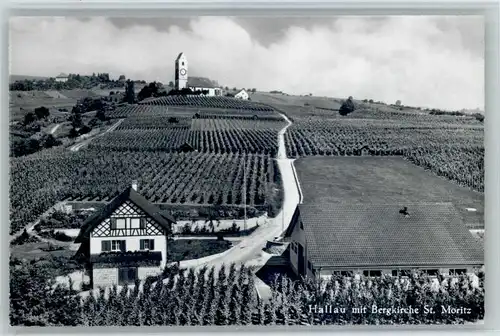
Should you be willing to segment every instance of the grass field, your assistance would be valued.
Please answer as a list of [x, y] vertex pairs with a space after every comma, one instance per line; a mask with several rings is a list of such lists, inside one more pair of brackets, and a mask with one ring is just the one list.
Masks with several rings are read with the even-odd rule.
[[[31, 260], [40, 259], [49, 259], [55, 257], [59, 257], [70, 258], [76, 253], [65, 246], [62, 250], [47, 251], [48, 243], [44, 242], [37, 242], [35, 243], [28, 243], [20, 245], [11, 246], [10, 248], [11, 256], [15, 258]], [[61, 243], [60, 245], [66, 246], [70, 243]]]
[[398, 203], [402, 206], [408, 203], [417, 202], [451, 202], [456, 205], [464, 216], [468, 216], [466, 208], [476, 208], [475, 216], [484, 214], [484, 194], [455, 184], [407, 161], [399, 157], [306, 157], [298, 159], [294, 162], [303, 196], [303, 204], [323, 204], [343, 202], [353, 203], [376, 202]]
[[255, 92], [251, 96], [252, 101], [277, 106], [282, 106], [283, 108], [296, 107], [306, 107], [309, 109], [318, 109], [331, 112], [340, 108], [341, 100], [336, 98], [313, 96], [304, 96], [280, 94], [275, 94], [263, 92]]

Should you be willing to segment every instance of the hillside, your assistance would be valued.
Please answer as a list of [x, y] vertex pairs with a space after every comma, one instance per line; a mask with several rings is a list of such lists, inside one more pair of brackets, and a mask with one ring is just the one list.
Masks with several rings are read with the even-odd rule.
[[15, 81], [30, 80], [48, 80], [49, 78], [50, 77], [37, 76], [23, 75], [19, 75], [11, 74], [9, 77], [9, 83], [14, 83]]

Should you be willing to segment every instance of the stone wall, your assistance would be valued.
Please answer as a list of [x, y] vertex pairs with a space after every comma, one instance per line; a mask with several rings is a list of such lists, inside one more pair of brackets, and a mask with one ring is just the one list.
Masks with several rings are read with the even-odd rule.
[[118, 268], [93, 268], [93, 288], [97, 288], [101, 286], [105, 287], [115, 285], [113, 284], [118, 284]]

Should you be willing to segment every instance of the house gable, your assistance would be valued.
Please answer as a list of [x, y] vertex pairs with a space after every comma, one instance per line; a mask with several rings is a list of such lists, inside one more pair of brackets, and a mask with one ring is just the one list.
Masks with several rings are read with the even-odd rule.
[[[166, 235], [166, 230], [162, 227], [149, 215], [130, 200], [125, 202], [112, 212], [110, 216], [101, 221], [92, 231], [90, 235], [92, 237], [104, 237], [127, 236], [145, 236]], [[124, 229], [111, 229], [111, 222], [113, 218], [124, 218], [126, 225]], [[144, 218], [145, 222], [145, 228], [131, 228], [130, 221], [131, 218]]]
[[[104, 234], [107, 232], [106, 226], [111, 231], [111, 224], [101, 226], [105, 221], [113, 217], [114, 213], [123, 215], [124, 217], [128, 216], [127, 213], [131, 214], [135, 213], [144, 213], [147, 222], [151, 224], [150, 227], [161, 228], [161, 232], [169, 232], [172, 223], [175, 223], [175, 219], [167, 214], [163, 213], [155, 206], [147, 201], [144, 197], [139, 194], [131, 187], [130, 187], [116, 197], [100, 211], [97, 212], [86, 220], [81, 229], [79, 236], [75, 239], [75, 243], [80, 243], [89, 238], [96, 228], [100, 227], [102, 230], [95, 231], [94, 238], [96, 234]], [[150, 232], [154, 233], [158, 231], [150, 229]]]

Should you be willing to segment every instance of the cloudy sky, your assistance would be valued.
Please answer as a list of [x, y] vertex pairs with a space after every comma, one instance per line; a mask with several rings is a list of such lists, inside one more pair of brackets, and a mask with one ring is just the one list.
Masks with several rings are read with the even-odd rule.
[[11, 74], [21, 75], [54, 76], [61, 72], [87, 74], [107, 71], [114, 78], [123, 73], [129, 78], [168, 83], [174, 78], [174, 61], [179, 52], [184, 52], [189, 61], [189, 75], [209, 77], [225, 86], [255, 88], [259, 90], [280, 90], [292, 94], [312, 94], [342, 98], [349, 96], [393, 102], [399, 99], [403, 104], [451, 109], [484, 108], [484, 23], [481, 17], [424, 16], [412, 17], [395, 16], [391, 17], [295, 17], [288, 18], [212, 17], [182, 18], [90, 18], [52, 17], [12, 18], [10, 24], [10, 56]]

